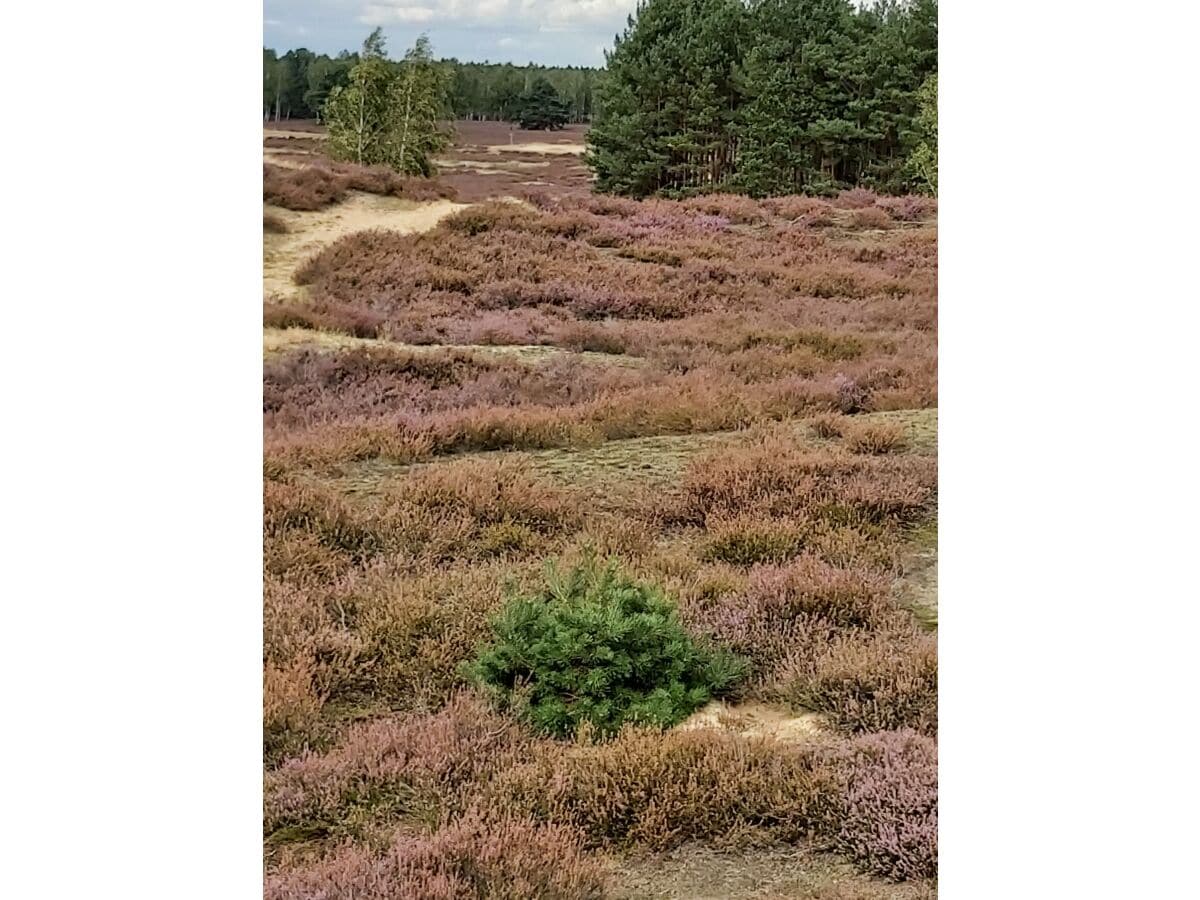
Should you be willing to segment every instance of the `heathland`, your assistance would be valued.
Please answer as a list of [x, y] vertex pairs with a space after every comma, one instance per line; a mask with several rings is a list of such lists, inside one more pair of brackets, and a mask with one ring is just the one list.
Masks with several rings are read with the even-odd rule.
[[460, 123], [431, 180], [329, 161], [323, 129], [310, 123], [271, 123], [264, 133], [264, 756], [266, 893], [269, 898], [347, 897], [904, 898], [932, 896], [937, 865], [936, 432], [936, 201], [850, 189], [823, 198], [716, 195], [639, 201], [592, 194], [582, 127], [527, 133], [504, 123]]

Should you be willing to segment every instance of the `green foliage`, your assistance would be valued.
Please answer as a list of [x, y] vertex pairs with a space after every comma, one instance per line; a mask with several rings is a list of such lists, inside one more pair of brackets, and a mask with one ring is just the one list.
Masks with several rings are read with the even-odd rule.
[[445, 109], [448, 84], [445, 72], [433, 61], [428, 39], [422, 35], [398, 66], [384, 58], [383, 39], [377, 28], [365, 42], [361, 60], [350, 69], [346, 85], [331, 88], [325, 108], [329, 138], [329, 153], [334, 158], [366, 165], [385, 165], [404, 174], [430, 176], [433, 170], [431, 156], [446, 146], [449, 138], [438, 125]]
[[937, 65], [937, 0], [882, 1], [866, 9], [845, 0], [654, 0], [642, 3], [608, 56], [608, 72], [598, 95], [599, 111], [589, 135], [588, 164], [594, 169], [598, 190], [637, 196], [737, 189], [758, 197], [796, 193], [827, 194], [855, 184], [899, 192], [909, 188], [909, 158], [922, 134], [918, 121], [918, 90]]
[[641, 5], [607, 57], [608, 71], [597, 96], [603, 113], [597, 116], [588, 134], [588, 162], [596, 173], [598, 190], [638, 196], [661, 191], [671, 193], [717, 189], [732, 175], [735, 146], [734, 124], [741, 98], [735, 77], [747, 26], [747, 14], [739, 0], [657, 0]]
[[937, 193], [937, 167], [938, 163], [937, 142], [937, 77], [936, 73], [926, 80], [918, 94], [919, 103], [918, 126], [921, 136], [920, 142], [908, 160], [918, 185], [935, 197]]
[[612, 565], [602, 566], [590, 559], [564, 576], [550, 568], [545, 591], [539, 596], [513, 598], [493, 623], [495, 642], [482, 650], [468, 673], [514, 709], [535, 729], [557, 736], [570, 736], [586, 721], [602, 736], [613, 735], [625, 722], [665, 727], [679, 722], [718, 693], [732, 686], [746, 672], [743, 660], [696, 642], [682, 627], [675, 608], [658, 587], [630, 580]]
[[569, 106], [559, 95], [552, 84], [544, 78], [539, 77], [528, 91], [521, 95], [518, 106], [517, 120], [522, 127], [528, 129], [561, 129], [569, 120]]

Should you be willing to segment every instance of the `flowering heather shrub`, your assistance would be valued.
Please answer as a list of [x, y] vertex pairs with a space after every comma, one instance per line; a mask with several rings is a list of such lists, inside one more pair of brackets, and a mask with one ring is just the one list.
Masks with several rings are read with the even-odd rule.
[[305, 900], [343, 898], [357, 900], [540, 900], [598, 900], [606, 895], [607, 872], [602, 862], [586, 855], [577, 831], [562, 826], [540, 825], [526, 819], [473, 811], [426, 835], [401, 834], [383, 854], [351, 846], [312, 866], [266, 877], [264, 900]]
[[738, 659], [694, 642], [679, 623], [676, 610], [657, 587], [628, 580], [611, 564], [603, 567], [590, 559], [564, 576], [550, 569], [544, 593], [532, 598], [514, 597], [494, 621], [495, 642], [483, 649], [471, 669], [471, 676], [536, 730], [559, 737], [571, 736], [585, 722], [603, 737], [613, 734], [628, 722], [665, 727], [676, 723], [738, 680], [745, 668]]
[[908, 195], [899, 197], [880, 197], [876, 202], [877, 207], [889, 213], [894, 220], [905, 222], [918, 221], [928, 218], [936, 214], [937, 208], [937, 202], [934, 198], [917, 195]]
[[865, 423], [851, 422], [844, 430], [844, 441], [847, 448], [855, 453], [880, 455], [902, 450], [905, 446], [905, 430], [902, 425], [889, 423]]
[[919, 632], [909, 623], [898, 623], [895, 627], [869, 635], [843, 634], [833, 641], [817, 656], [796, 654], [781, 666], [777, 675], [777, 693], [795, 706], [829, 713], [841, 727], [854, 732], [910, 727], [927, 734], [937, 735], [937, 655], [936, 636]]
[[306, 753], [267, 773], [264, 786], [264, 833], [274, 842], [353, 833], [380, 820], [414, 817], [436, 822], [440, 815], [466, 810], [476, 793], [501, 771], [515, 767], [527, 757], [531, 746], [514, 722], [497, 715], [475, 697], [465, 694], [454, 697], [445, 708], [433, 715], [411, 714], [403, 717], [378, 719], [355, 727], [335, 748], [324, 754]]
[[834, 789], [825, 770], [800, 746], [744, 737], [725, 731], [708, 729], [658, 730], [627, 728], [611, 741], [593, 744], [581, 742], [554, 752], [537, 752], [529, 762], [500, 774], [485, 792], [492, 807], [528, 813], [540, 821], [579, 828], [592, 846], [665, 850], [696, 839], [727, 847], [797, 840], [807, 835]]
[[815, 660], [845, 629], [870, 629], [894, 623], [900, 616], [889, 597], [891, 579], [885, 574], [874, 570], [834, 566], [815, 554], [807, 553], [785, 566], [756, 566], [743, 590], [711, 596], [690, 597], [682, 612], [686, 625], [751, 660], [754, 668], [753, 693], [775, 680], [777, 667], [790, 660]]
[[854, 227], [862, 229], [886, 229], [892, 227], [894, 223], [891, 215], [885, 210], [874, 206], [854, 210], [851, 216], [851, 222]]
[[869, 871], [898, 880], [937, 878], [937, 747], [934, 741], [906, 729], [865, 735], [834, 748], [828, 756], [840, 789], [825, 828], [837, 849], [853, 857]]
[[312, 305], [264, 303], [263, 321], [264, 327], [284, 328], [297, 327], [344, 334], [362, 338], [377, 338], [385, 317], [368, 309], [347, 304], [334, 302], [323, 302]]

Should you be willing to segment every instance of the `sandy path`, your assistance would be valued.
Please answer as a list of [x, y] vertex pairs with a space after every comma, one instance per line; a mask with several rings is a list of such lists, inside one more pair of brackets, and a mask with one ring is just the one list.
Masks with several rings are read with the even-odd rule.
[[508, 144], [502, 144], [492, 145], [488, 147], [489, 152], [495, 153], [514, 152], [537, 153], [555, 155], [583, 155], [586, 145], [578, 143], [565, 143], [531, 142], [530, 143]]
[[273, 207], [267, 208], [286, 222], [289, 232], [284, 234], [264, 233], [264, 297], [278, 295], [284, 299], [295, 299], [303, 290], [292, 283], [291, 278], [297, 266], [318, 250], [341, 237], [357, 231], [373, 229], [389, 229], [403, 234], [429, 230], [445, 217], [468, 205], [445, 200], [425, 203], [352, 191], [347, 200], [326, 209], [314, 212], [296, 212]]

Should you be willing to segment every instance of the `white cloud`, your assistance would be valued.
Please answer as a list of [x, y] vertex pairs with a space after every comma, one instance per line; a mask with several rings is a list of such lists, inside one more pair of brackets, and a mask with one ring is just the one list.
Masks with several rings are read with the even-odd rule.
[[408, 0], [377, 0], [364, 6], [358, 20], [369, 25], [421, 22], [476, 24], [490, 23], [500, 19], [542, 30], [571, 30], [601, 23], [621, 21], [636, 5], [636, 0], [426, 0], [420, 5], [414, 5]]
[[426, 22], [432, 20], [437, 10], [427, 6], [396, 5], [386, 4], [381, 5], [369, 4], [363, 8], [359, 21], [367, 25], [377, 26], [401, 23]]
[[516, 38], [509, 36], [504, 36], [497, 41], [497, 45], [503, 48], [507, 48], [515, 46], [519, 43]]

